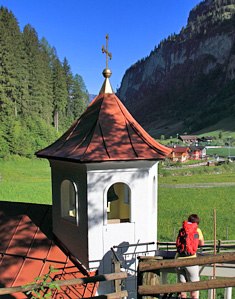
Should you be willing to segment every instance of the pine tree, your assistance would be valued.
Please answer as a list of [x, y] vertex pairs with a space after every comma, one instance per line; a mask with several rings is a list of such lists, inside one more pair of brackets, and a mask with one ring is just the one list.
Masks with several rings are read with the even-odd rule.
[[66, 109], [67, 99], [68, 95], [66, 85], [66, 78], [63, 71], [63, 68], [59, 59], [56, 52], [55, 48], [53, 48], [52, 61], [53, 84], [53, 109], [54, 125], [57, 131], [62, 130], [66, 127], [65, 126], [66, 120], [64, 120], [64, 117]]
[[43, 111], [44, 118], [49, 126], [53, 123], [53, 116], [52, 118], [53, 112], [53, 87], [52, 66], [51, 68], [52, 60], [52, 49], [47, 40], [43, 37], [40, 41], [40, 47], [42, 59], [43, 81], [44, 79], [45, 84], [45, 88], [44, 101], [45, 104], [43, 110]]
[[18, 24], [12, 13], [5, 8], [1, 7], [0, 11], [0, 65], [1, 101], [1, 109], [7, 109], [10, 114], [14, 113], [15, 117], [17, 118], [18, 109], [17, 102], [19, 98], [20, 86], [20, 71], [19, 71], [21, 64], [20, 57], [20, 53], [23, 51], [20, 47], [20, 42], [21, 38]]
[[82, 77], [80, 75], [76, 74], [74, 77], [73, 82], [73, 87], [71, 95], [72, 95], [72, 104], [71, 106], [73, 114], [75, 119], [78, 119], [87, 107], [89, 103], [89, 96], [84, 82]]
[[66, 114], [66, 118], [67, 122], [66, 126], [68, 126], [68, 127], [75, 121], [73, 113], [71, 108], [72, 100], [72, 96], [71, 96], [73, 84], [73, 77], [71, 69], [67, 59], [65, 56], [63, 63], [63, 69], [65, 77], [66, 82], [67, 96]]
[[25, 47], [25, 51], [27, 55], [27, 63], [28, 63], [27, 67], [29, 74], [28, 84], [29, 94], [29, 104], [30, 114], [41, 115], [41, 118], [43, 118], [43, 107], [45, 106], [46, 86], [46, 79], [43, 73], [42, 65], [43, 63], [38, 37], [35, 29], [28, 24], [24, 27], [23, 34], [24, 41]]
[[26, 71], [24, 61], [25, 57], [23, 49], [23, 45], [21, 33], [17, 21], [12, 13], [5, 8], [1, 7], [0, 10], [0, 123], [2, 128], [4, 128], [2, 136], [9, 145], [12, 139], [12, 128], [18, 119], [23, 110], [23, 97], [27, 95], [27, 89], [24, 84], [26, 76]]

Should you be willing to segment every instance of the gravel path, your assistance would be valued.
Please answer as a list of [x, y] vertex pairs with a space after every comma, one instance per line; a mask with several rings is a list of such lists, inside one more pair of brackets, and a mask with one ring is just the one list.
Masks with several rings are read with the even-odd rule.
[[225, 182], [221, 183], [201, 183], [183, 184], [167, 184], [161, 183], [159, 184], [159, 188], [205, 188], [222, 187], [226, 187], [235, 186], [235, 182]]

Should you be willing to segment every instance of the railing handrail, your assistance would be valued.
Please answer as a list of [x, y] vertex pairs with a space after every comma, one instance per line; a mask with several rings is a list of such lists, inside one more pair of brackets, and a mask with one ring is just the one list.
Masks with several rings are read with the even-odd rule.
[[[166, 244], [170, 245], [174, 245], [177, 243], [173, 241], [157, 241], [157, 245], [168, 245]], [[235, 243], [235, 240], [225, 240], [217, 239], [216, 242], [225, 243]], [[205, 243], [212, 243], [215, 241], [213, 240], [204, 240]]]
[[147, 242], [143, 243], [138, 243], [123, 245], [116, 245], [112, 247], [114, 248], [125, 248], [140, 246], [149, 245], [153, 245], [156, 243], [154, 242]]
[[[125, 272], [118, 272], [120, 273], [115, 273], [99, 275], [90, 277], [79, 278], [66, 280], [54, 281], [53, 282], [54, 283], [58, 285], [60, 287], [76, 285], [81, 285], [89, 283], [94, 283], [104, 281], [109, 281], [127, 278], [127, 273]], [[40, 288], [42, 284], [39, 283], [35, 284], [31, 284], [27, 286], [21, 286], [5, 288], [0, 288], [0, 295], [12, 294], [13, 293], [24, 292], [31, 291], [36, 288]], [[52, 282], [52, 281], [46, 283], [48, 284], [43, 287], [49, 287], [49, 286]], [[124, 297], [128, 295], [123, 296]]]
[[[228, 251], [226, 249], [230, 250], [235, 249], [235, 240], [223, 240], [219, 239], [215, 241], [219, 243], [216, 245], [216, 249], [218, 253], [220, 252], [224, 252]], [[162, 250], [166, 249], [168, 251], [172, 251], [176, 250], [176, 242], [165, 242], [157, 241], [157, 248], [158, 250]], [[201, 252], [205, 249], [207, 253], [211, 252], [206, 249], [214, 249], [214, 241], [210, 240], [205, 240], [205, 245], [197, 247], [199, 248], [197, 249]]]
[[173, 293], [188, 292], [199, 290], [214, 289], [221, 288], [234, 287], [235, 285], [235, 279], [234, 277], [232, 278], [227, 278], [216, 280], [210, 280], [195, 282], [179, 283], [175, 284], [155, 285], [142, 285], [138, 287], [138, 294], [142, 296], [153, 296], [159, 294]]
[[[138, 275], [143, 285], [138, 285], [138, 296], [151, 296], [156, 297], [157, 294], [168, 294], [184, 292], [189, 292], [197, 290], [210, 289], [233, 287], [235, 286], [235, 277], [231, 278], [227, 278], [216, 280], [202, 281], [196, 282], [192, 282], [173, 284], [166, 284], [160, 285], [159, 283], [160, 271], [164, 269], [190, 266], [199, 265], [204, 265], [220, 263], [228, 263], [235, 262], [235, 252], [230, 253], [207, 255], [202, 257], [179, 259], [173, 259], [169, 260], [165, 259], [159, 259], [159, 257], [151, 257], [151, 259], [143, 257], [139, 257], [140, 261], [138, 267]], [[155, 285], [145, 285], [146, 281], [152, 283], [155, 281]]]
[[209, 255], [201, 257], [181, 259], [161, 260], [157, 260], [146, 261], [139, 263], [139, 268], [138, 268], [140, 272], [152, 270], [171, 268], [183, 267], [187, 266], [202, 265], [218, 263], [223, 263], [234, 262], [235, 260], [235, 253], [233, 252], [231, 253], [222, 253], [214, 255]]

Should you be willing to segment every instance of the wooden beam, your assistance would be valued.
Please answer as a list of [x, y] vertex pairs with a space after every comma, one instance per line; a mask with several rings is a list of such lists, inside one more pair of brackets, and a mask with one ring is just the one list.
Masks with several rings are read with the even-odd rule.
[[[121, 262], [119, 261], [115, 261], [113, 262], [114, 264], [114, 273], [119, 273], [121, 270]], [[120, 279], [116, 279], [114, 283], [115, 285], [115, 292], [117, 293], [121, 292], [121, 281]]]
[[126, 297], [128, 296], [128, 292], [126, 291], [120, 291], [122, 292], [111, 293], [97, 296], [93, 297], [82, 298], [85, 299], [93, 299], [91, 298], [98, 299], [117, 299], [121, 298]]
[[[125, 272], [121, 272], [119, 273], [115, 273], [100, 275], [95, 276], [91, 277], [80, 278], [67, 280], [59, 281], [51, 281], [46, 284], [48, 285], [52, 283], [52, 282], [57, 284], [57, 285], [61, 287], [75, 285], [80, 285], [90, 283], [95, 283], [101, 281], [110, 281], [118, 279], [123, 279], [127, 277], [127, 273]], [[20, 286], [16, 287], [4, 288], [0, 288], [0, 295], [15, 293], [20, 292], [26, 292], [32, 290], [33, 287], [40, 288], [41, 284], [39, 283], [37, 284], [29, 285], [26, 287], [22, 287]]]
[[147, 271], [159, 269], [173, 268], [180, 267], [199, 265], [213, 264], [216, 263], [224, 263], [231, 262], [235, 261], [235, 253], [222, 253], [224, 254], [210, 255], [205, 256], [201, 257], [193, 258], [178, 259], [149, 261], [143, 262], [139, 264], [139, 271], [144, 272], [142, 271]]
[[147, 286], [143, 286], [143, 285], [138, 287], [138, 294], [142, 296], [154, 296], [158, 294], [173, 293], [188, 292], [197, 290], [214, 289], [221, 288], [234, 287], [235, 285], [235, 277], [233, 278], [227, 278], [215, 280], [211, 280], [195, 282], [186, 283], [170, 284], [165, 285]]

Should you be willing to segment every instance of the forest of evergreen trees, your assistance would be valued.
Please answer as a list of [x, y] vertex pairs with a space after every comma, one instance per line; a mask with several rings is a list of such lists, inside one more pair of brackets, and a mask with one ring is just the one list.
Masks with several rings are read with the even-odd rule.
[[22, 33], [17, 20], [11, 11], [1, 5], [0, 12], [0, 158], [10, 154], [15, 154], [30, 157], [34, 156], [34, 152], [50, 144], [58, 138], [81, 114], [88, 105], [89, 99], [88, 93], [82, 77], [77, 74], [73, 76], [69, 63], [65, 57], [62, 63], [58, 57], [55, 48], [50, 46], [45, 38], [39, 40], [36, 30], [28, 24], [24, 28]]

